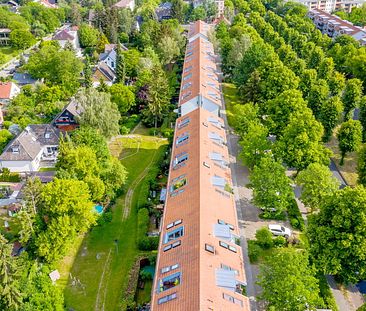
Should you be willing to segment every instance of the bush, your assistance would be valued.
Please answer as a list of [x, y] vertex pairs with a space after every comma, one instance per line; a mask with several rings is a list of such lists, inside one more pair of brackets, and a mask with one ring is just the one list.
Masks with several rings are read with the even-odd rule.
[[[366, 311], [366, 303], [364, 304], [360, 307], [356, 310], [358, 311]], [[331, 310], [335, 310], [337, 309], [333, 309]]]
[[273, 246], [276, 247], [281, 247], [286, 246], [287, 242], [287, 241], [284, 237], [280, 236], [279, 236], [273, 239]]
[[148, 210], [145, 208], [143, 208], [138, 211], [138, 221], [137, 230], [138, 238], [141, 239], [145, 237], [147, 233], [149, 226], [150, 219]]
[[251, 263], [256, 263], [258, 260], [261, 252], [261, 248], [256, 242], [256, 241], [251, 240], [249, 241], [248, 242], [248, 255]]
[[98, 218], [97, 223], [99, 226], [103, 226], [104, 224], [109, 223], [112, 221], [113, 215], [111, 211], [106, 211], [108, 212], [105, 212]]
[[296, 201], [294, 198], [290, 203], [287, 210], [288, 217], [290, 221], [292, 227], [301, 231], [304, 230], [305, 227], [304, 220], [301, 214]]
[[258, 245], [265, 249], [268, 249], [272, 247], [273, 245], [273, 241], [272, 234], [267, 227], [260, 228], [262, 229], [257, 230], [255, 235], [257, 242]]
[[286, 214], [283, 212], [279, 213], [269, 212], [264, 212], [259, 215], [259, 216], [261, 219], [265, 219], [278, 220], [286, 220]]
[[157, 250], [159, 242], [159, 237], [149, 237], [145, 236], [147, 237], [140, 238], [138, 242], [138, 249], [142, 251], [148, 251]]
[[10, 173], [10, 171], [6, 168], [5, 167], [2, 171], [2, 174], [0, 174], [0, 182], [20, 182], [21, 180], [20, 175], [17, 173]]
[[[323, 274], [317, 274], [316, 276], [319, 281], [320, 296], [322, 297], [326, 308], [334, 311], [338, 311], [339, 310], [336, 303], [335, 299], [333, 296], [332, 292], [329, 287], [329, 286], [325, 277]], [[366, 310], [365, 306], [363, 309], [359, 309], [356, 311], [366, 311]]]

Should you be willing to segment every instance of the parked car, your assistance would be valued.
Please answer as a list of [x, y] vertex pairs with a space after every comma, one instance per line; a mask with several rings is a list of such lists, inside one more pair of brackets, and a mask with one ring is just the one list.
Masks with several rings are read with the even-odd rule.
[[288, 238], [292, 235], [292, 231], [288, 228], [285, 227], [281, 225], [275, 224], [269, 224], [268, 227], [271, 233], [276, 236], [282, 236], [286, 238]]

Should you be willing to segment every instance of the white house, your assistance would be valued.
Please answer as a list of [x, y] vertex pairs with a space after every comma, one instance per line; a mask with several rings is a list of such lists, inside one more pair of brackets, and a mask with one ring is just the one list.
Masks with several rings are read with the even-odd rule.
[[64, 48], [67, 42], [71, 43], [78, 57], [82, 56], [78, 35], [77, 29], [71, 28], [67, 29], [65, 29], [61, 30], [54, 35], [52, 39], [52, 40], [56, 40], [60, 44], [61, 48]]
[[3, 105], [7, 105], [10, 101], [12, 99], [17, 96], [20, 92], [20, 89], [15, 83], [11, 82], [0, 82], [0, 104]]
[[7, 168], [12, 172], [33, 172], [38, 171], [40, 167], [54, 167], [57, 159], [60, 134], [60, 131], [54, 126], [47, 124], [39, 124], [35, 125], [29, 125], [14, 139], [8, 144], [3, 152], [0, 156], [0, 169]]
[[117, 54], [116, 49], [112, 49], [110, 50], [100, 54], [99, 61], [100, 62], [105, 63], [108, 67], [114, 71], [116, 71], [117, 61]]
[[133, 0], [122, 0], [113, 5], [113, 7], [114, 7], [118, 9], [127, 8], [131, 10], [132, 11], [134, 10], [135, 6], [135, 1]]

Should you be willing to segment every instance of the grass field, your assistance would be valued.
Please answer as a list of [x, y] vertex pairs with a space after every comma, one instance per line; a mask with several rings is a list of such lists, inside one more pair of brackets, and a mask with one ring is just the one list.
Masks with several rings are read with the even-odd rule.
[[20, 52], [20, 51], [13, 48], [14, 47], [6, 46], [2, 46], [4, 47], [0, 47], [0, 65], [4, 64], [11, 60], [12, 58], [17, 56]]
[[[70, 253], [59, 265], [62, 278], [58, 283], [63, 286], [67, 308], [72, 308], [76, 311], [93, 310], [120, 310], [118, 306], [128, 282], [128, 274], [138, 254], [136, 243], [137, 203], [141, 186], [149, 167], [155, 165], [159, 155], [165, 150], [163, 145], [168, 144], [167, 140], [148, 136], [136, 135], [128, 135], [113, 141], [110, 145], [111, 152], [120, 158], [129, 173], [125, 194], [118, 198], [113, 209], [113, 219], [111, 223], [95, 228], [81, 240]], [[74, 281], [70, 279], [70, 271]]]
[[232, 112], [234, 105], [239, 104], [241, 103], [238, 91], [235, 85], [231, 83], [223, 83], [222, 85], [224, 96], [226, 108], [227, 117], [230, 127], [233, 127], [233, 112]]
[[337, 129], [335, 129], [334, 133], [330, 141], [325, 145], [330, 149], [331, 149], [334, 154], [332, 158], [335, 164], [348, 184], [352, 186], [356, 185], [358, 177], [357, 170], [357, 152], [347, 153], [344, 159], [344, 163], [341, 167], [340, 163], [341, 155], [338, 146], [338, 141], [336, 137], [336, 133]]

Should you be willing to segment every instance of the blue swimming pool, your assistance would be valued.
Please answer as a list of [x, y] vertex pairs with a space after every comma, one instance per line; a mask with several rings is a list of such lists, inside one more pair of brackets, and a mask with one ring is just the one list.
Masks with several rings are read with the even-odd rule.
[[94, 207], [95, 211], [99, 214], [103, 213], [103, 206], [99, 205], [95, 205]]

